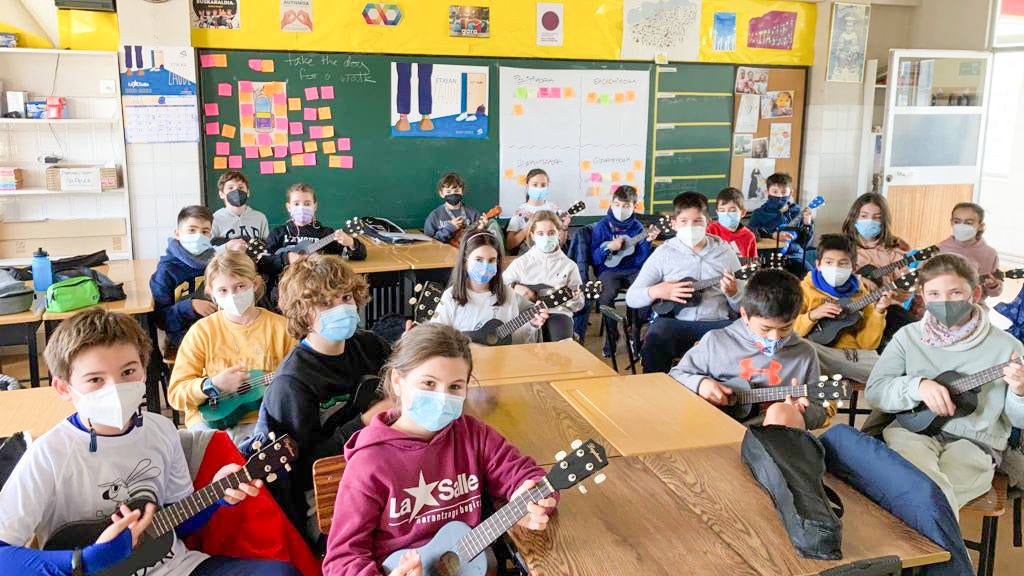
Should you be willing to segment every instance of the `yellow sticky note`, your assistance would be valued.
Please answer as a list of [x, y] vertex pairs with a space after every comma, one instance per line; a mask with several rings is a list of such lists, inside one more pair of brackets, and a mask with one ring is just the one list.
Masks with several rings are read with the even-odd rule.
[[598, 186], [593, 186], [589, 188], [589, 196], [599, 196], [600, 192], [600, 187]]
[[616, 92], [615, 95], [614, 99], [615, 103], [624, 103], [626, 99], [626, 95], [625, 94], [621, 92]]
[[618, 171], [613, 171], [611, 174], [611, 180], [614, 181], [620, 181], [621, 179], [621, 173]]
[[227, 157], [218, 156], [214, 158], [213, 165], [214, 170], [223, 170], [227, 169]]
[[287, 116], [287, 109], [286, 104], [282, 103], [280, 104], [275, 104], [272, 109], [273, 113], [276, 117], [283, 117]]
[[514, 104], [512, 110], [513, 115], [516, 116], [522, 116], [524, 112], [524, 107], [520, 104]]
[[587, 95], [587, 102], [590, 103], [596, 103], [598, 97], [596, 93], [594, 92], [589, 92]]
[[341, 168], [342, 164], [340, 156], [329, 156], [328, 161], [329, 167], [334, 168]]
[[333, 138], [334, 134], [334, 126], [327, 125], [329, 126], [324, 126], [322, 130], [322, 134], [323, 138]]
[[[246, 129], [252, 130], [254, 127], [254, 117], [251, 116], [247, 117], [243, 117], [239, 120], [241, 128]], [[254, 142], [255, 138], [255, 135], [251, 133], [247, 133], [242, 137], [249, 136]]]
[[[256, 138], [255, 139], [255, 134], [251, 133], [244, 133], [242, 136], [242, 143], [243, 147], [246, 146], [254, 146]], [[244, 118], [243, 120], [243, 126], [244, 124]]]
[[633, 163], [633, 169], [638, 171], [643, 169], [643, 161], [641, 160], [634, 160]]
[[506, 168], [503, 173], [504, 179], [513, 179], [515, 175], [514, 173], [514, 169], [510, 168]]
[[562, 91], [563, 98], [573, 98], [574, 96], [574, 88], [572, 87], [564, 87]]
[[238, 100], [240, 104], [250, 104], [254, 102], [254, 96], [253, 92], [245, 92], [239, 91], [238, 96]]
[[308, 153], [317, 151], [317, 143], [314, 141], [306, 141], [304, 144], [304, 151]]
[[318, 114], [319, 120], [328, 120], [332, 118], [331, 108], [327, 106], [318, 108]]
[[517, 178], [517, 183], [521, 185], [525, 185], [526, 181], [526, 175], [524, 174], [519, 174]]
[[288, 138], [286, 133], [279, 132], [275, 132], [273, 136], [273, 144], [276, 146], [283, 146], [288, 144]]
[[280, 161], [275, 161], [273, 166], [275, 174], [282, 174], [286, 172], [286, 162], [282, 160], [278, 160]]
[[601, 199], [599, 205], [600, 209], [606, 209], [608, 208], [610, 203], [608, 199]]
[[228, 124], [222, 124], [222, 130], [221, 134], [223, 137], [231, 139], [235, 137], [236, 133], [236, 129], [235, 126]]
[[304, 154], [296, 154], [291, 156], [293, 166], [304, 166]]
[[635, 173], [632, 171], [628, 171], [625, 176], [625, 180], [628, 182], [635, 182], [636, 178], [635, 177]]
[[634, 91], [628, 91], [626, 94], [626, 99], [631, 102], [636, 101], [636, 92]]
[[273, 150], [271, 146], [259, 146], [259, 157], [264, 158], [269, 157], [273, 155]]
[[333, 140], [329, 140], [323, 142], [321, 147], [324, 154], [334, 154], [336, 151], [336, 144]]
[[266, 73], [270, 73], [275, 71], [275, 66], [273, 60], [262, 60], [262, 72]]
[[301, 98], [288, 98], [288, 111], [299, 111], [302, 109]]
[[591, 162], [588, 160], [583, 160], [581, 163], [581, 170], [584, 171], [589, 171], [591, 168]]

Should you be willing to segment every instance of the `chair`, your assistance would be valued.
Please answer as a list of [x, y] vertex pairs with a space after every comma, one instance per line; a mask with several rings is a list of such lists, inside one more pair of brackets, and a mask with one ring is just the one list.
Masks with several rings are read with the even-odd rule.
[[858, 408], [858, 402], [860, 393], [864, 392], [866, 387], [865, 383], [852, 380], [846, 378], [846, 383], [850, 385], [851, 391], [848, 407], [839, 408], [837, 411], [838, 414], [849, 414], [848, 425], [855, 428], [855, 419], [857, 415], [867, 415], [871, 413], [871, 410], [863, 408]]
[[[994, 570], [999, 519], [1006, 511], [1008, 480], [1004, 474], [997, 473], [993, 480], [992, 487], [988, 492], [966, 504], [961, 510], [961, 514], [968, 512], [980, 515], [983, 519], [981, 537], [979, 541], [964, 539], [964, 543], [966, 547], [979, 553], [977, 576], [994, 576]], [[1015, 521], [1015, 545], [1019, 538], [1019, 523]], [[1019, 497], [1015, 502], [1015, 511], [1019, 504]]]
[[332, 521], [335, 503], [340, 482], [346, 463], [344, 456], [339, 455], [318, 459], [313, 463], [312, 472], [315, 508], [317, 519], [317, 524], [320, 531], [325, 534], [329, 533]]
[[[620, 326], [620, 333], [626, 337], [626, 344], [627, 354], [629, 361], [629, 368], [635, 376], [637, 374], [636, 365], [637, 360], [634, 349], [635, 335], [626, 330], [626, 326], [630, 324], [629, 320], [621, 314], [612, 306], [601, 305], [600, 308], [601, 315], [605, 321], [614, 323]], [[619, 369], [617, 359], [617, 355], [613, 353], [611, 357], [613, 369], [619, 373]], [[633, 329], [638, 330], [640, 328], [633, 323]], [[627, 309], [627, 317], [630, 313], [630, 309]]]

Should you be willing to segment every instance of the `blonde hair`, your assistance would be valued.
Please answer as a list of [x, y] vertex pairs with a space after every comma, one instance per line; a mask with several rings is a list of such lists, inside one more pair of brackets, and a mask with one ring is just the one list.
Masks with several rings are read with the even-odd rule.
[[151, 340], [136, 320], [127, 315], [100, 308], [89, 308], [62, 322], [54, 332], [45, 349], [44, 358], [50, 374], [66, 382], [71, 376], [73, 362], [79, 354], [94, 347], [109, 347], [121, 344], [131, 345], [137, 350], [144, 372], [148, 363], [152, 346]]
[[292, 185], [286, 190], [286, 203], [291, 201], [292, 194], [297, 192], [308, 193], [312, 195], [314, 202], [317, 202], [317, 196], [313, 186], [299, 182]]
[[536, 224], [543, 221], [547, 221], [553, 223], [558, 231], [562, 231], [562, 224], [560, 219], [554, 212], [546, 210], [542, 210], [534, 213], [529, 219], [527, 227], [529, 235], [532, 236]]
[[359, 307], [369, 300], [368, 284], [364, 277], [355, 273], [352, 269], [341, 257], [334, 255], [319, 255], [315, 254], [288, 267], [282, 275], [278, 289], [279, 307], [287, 321], [287, 330], [292, 337], [298, 339], [304, 338], [312, 331], [311, 322], [312, 311], [316, 308], [333, 308], [333, 300], [350, 292]]
[[949, 253], [943, 253], [935, 256], [924, 262], [918, 270], [918, 286], [923, 288], [926, 283], [940, 276], [947, 274], [953, 274], [967, 281], [972, 290], [979, 285], [979, 279], [976, 267], [967, 259], [959, 254]]
[[415, 327], [405, 333], [396, 344], [382, 370], [382, 380], [387, 390], [388, 397], [396, 403], [396, 411], [399, 406], [392, 382], [392, 374], [396, 373], [400, 376], [404, 376], [428, 360], [437, 357], [457, 359], [461, 357], [467, 364], [469, 372], [468, 377], [472, 377], [473, 363], [469, 340], [467, 336], [448, 325], [436, 323], [427, 323]]
[[211, 259], [206, 268], [204, 281], [206, 293], [212, 296], [212, 286], [215, 278], [227, 276], [242, 278], [252, 281], [255, 285], [255, 300], [260, 300], [264, 293], [265, 287], [260, 276], [256, 272], [255, 264], [246, 253], [226, 250], [216, 255]]

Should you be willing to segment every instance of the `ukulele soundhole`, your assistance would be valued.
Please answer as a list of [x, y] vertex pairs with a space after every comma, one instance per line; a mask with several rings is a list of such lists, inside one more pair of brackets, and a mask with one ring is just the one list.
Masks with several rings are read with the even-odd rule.
[[486, 335], [486, 340], [487, 344], [492, 346], [497, 344], [498, 342], [498, 338], [497, 334], [493, 333]]
[[441, 576], [455, 576], [458, 574], [461, 564], [459, 557], [454, 551], [448, 551], [439, 558], [435, 564], [432, 573]]

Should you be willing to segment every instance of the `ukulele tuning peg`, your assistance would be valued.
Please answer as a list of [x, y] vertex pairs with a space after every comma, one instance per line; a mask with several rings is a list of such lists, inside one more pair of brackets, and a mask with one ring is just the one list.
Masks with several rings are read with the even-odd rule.
[[253, 441], [251, 445], [252, 449], [259, 451], [262, 447], [262, 442], [261, 442], [257, 440], [258, 441]]
[[581, 445], [582, 447], [582, 441], [578, 439], [574, 439], [570, 445], [573, 450], [578, 449]]
[[275, 432], [270, 432], [269, 431], [268, 436], [272, 442], [277, 440], [277, 437]]
[[841, 374], [835, 374], [832, 376], [832, 380], [836, 382], [838, 382], [842, 380], [843, 378]]
[[823, 376], [819, 376], [819, 382], [825, 382], [829, 379], [828, 376], [821, 375]]
[[414, 291], [418, 293], [418, 292], [422, 291], [423, 287], [424, 287], [422, 283], [417, 283], [414, 288]]
[[568, 454], [564, 451], [560, 451], [555, 454], [555, 457], [556, 461], [562, 461], [567, 455]]
[[581, 484], [577, 486], [581, 494], [587, 494], [588, 491], [584, 485]]
[[837, 404], [837, 408], [843, 408], [845, 404], [845, 402], [841, 400], [839, 400], [835, 403]]
[[292, 468], [290, 464], [285, 464], [284, 467], [285, 470], [290, 472], [291, 470], [292, 472]]
[[271, 473], [266, 477], [266, 481], [269, 483], [276, 481], [277, 477], [276, 473]]
[[594, 478], [594, 483], [596, 484], [600, 484], [604, 482], [607, 478], [607, 476], [603, 473], [598, 473]]
[[408, 304], [413, 305], [417, 304], [416, 303], [416, 299], [415, 298], [411, 298], [408, 300]]

